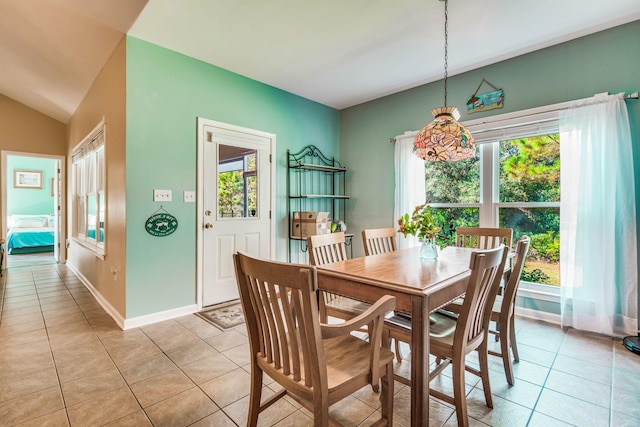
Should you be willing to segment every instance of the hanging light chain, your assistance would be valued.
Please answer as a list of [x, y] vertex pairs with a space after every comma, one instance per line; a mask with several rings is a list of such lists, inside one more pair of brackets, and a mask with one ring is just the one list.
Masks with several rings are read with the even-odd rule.
[[445, 13], [444, 11], [445, 16], [444, 35], [445, 33], [444, 56], [444, 106], [447, 107], [448, 77], [448, 0], [444, 1]]

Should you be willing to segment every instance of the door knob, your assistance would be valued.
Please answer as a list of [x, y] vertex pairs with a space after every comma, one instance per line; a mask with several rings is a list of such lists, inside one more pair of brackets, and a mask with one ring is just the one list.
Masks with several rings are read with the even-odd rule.
[[207, 229], [213, 228], [213, 225], [211, 223], [207, 223], [203, 226]]

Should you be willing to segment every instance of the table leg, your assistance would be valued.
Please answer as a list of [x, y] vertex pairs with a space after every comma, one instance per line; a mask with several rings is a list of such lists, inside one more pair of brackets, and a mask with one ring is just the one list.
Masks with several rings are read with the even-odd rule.
[[411, 326], [412, 330], [411, 367], [411, 426], [427, 426], [429, 421], [429, 322], [428, 301], [426, 296], [412, 296], [412, 319]]

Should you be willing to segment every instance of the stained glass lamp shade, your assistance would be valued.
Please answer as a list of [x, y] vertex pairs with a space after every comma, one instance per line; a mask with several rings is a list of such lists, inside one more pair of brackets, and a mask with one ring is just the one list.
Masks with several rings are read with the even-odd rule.
[[419, 131], [414, 140], [413, 153], [425, 161], [454, 161], [476, 157], [475, 141], [469, 130], [459, 123], [460, 114], [457, 108], [447, 105], [448, 69], [448, 0], [444, 0], [445, 21], [444, 72], [444, 106], [432, 110], [434, 120]]
[[428, 161], [455, 161], [468, 158], [472, 158], [476, 156], [476, 150], [475, 141], [468, 129], [461, 125], [458, 121], [460, 114], [456, 107], [448, 106], [444, 106], [432, 110], [435, 119], [419, 131], [414, 140], [413, 153], [422, 159]]

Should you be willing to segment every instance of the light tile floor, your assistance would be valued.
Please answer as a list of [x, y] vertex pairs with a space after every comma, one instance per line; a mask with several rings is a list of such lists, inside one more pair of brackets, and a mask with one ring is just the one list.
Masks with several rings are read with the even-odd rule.
[[[0, 290], [0, 425], [43, 426], [226, 426], [245, 425], [249, 393], [248, 344], [244, 327], [223, 331], [194, 315], [125, 331], [120, 330], [75, 276], [64, 265], [48, 264], [49, 260], [36, 265], [10, 262], [10, 269], [3, 274]], [[485, 406], [482, 390], [475, 377], [468, 376], [468, 403], [472, 426], [640, 426], [640, 357], [626, 350], [621, 341], [571, 330], [564, 331], [556, 326], [519, 318], [516, 322], [521, 361], [515, 365], [516, 384], [512, 388], [507, 385], [499, 358], [491, 358], [491, 380], [494, 405], [493, 411]], [[379, 402], [369, 387], [332, 406], [332, 414], [346, 425], [367, 426], [378, 418]], [[312, 426], [310, 415], [291, 400], [282, 400], [260, 415], [260, 426]], [[396, 382], [394, 425], [409, 425], [409, 388]], [[431, 426], [456, 425], [453, 407], [431, 400]], [[433, 380], [432, 387], [451, 389], [447, 376]], [[409, 364], [405, 361], [397, 365], [397, 372], [408, 372]], [[265, 385], [265, 395], [271, 395], [277, 387], [272, 383]]]

